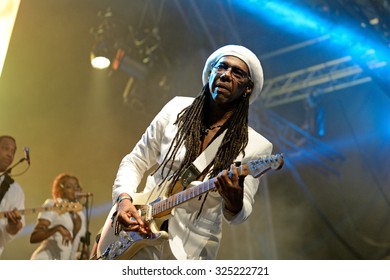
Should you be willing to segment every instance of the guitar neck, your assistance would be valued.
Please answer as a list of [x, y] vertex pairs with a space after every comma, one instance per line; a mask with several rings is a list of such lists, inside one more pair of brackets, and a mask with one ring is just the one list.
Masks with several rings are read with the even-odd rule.
[[[73, 211], [74, 212], [80, 211], [83, 207], [79, 202], [60, 202], [62, 203], [57, 203], [52, 206], [40, 207], [33, 208], [27, 209], [19, 209], [18, 212], [22, 215], [47, 211], [55, 211], [60, 214], [67, 212]], [[6, 211], [4, 212], [0, 212], [0, 218], [4, 218], [6, 217], [6, 213], [11, 211]]]
[[[21, 215], [25, 215], [29, 214], [38, 213], [42, 211], [50, 211], [54, 209], [56, 207], [50, 206], [52, 207], [41, 207], [26, 209], [18, 210], [18, 211]], [[6, 213], [10, 212], [8, 211], [4, 211], [6, 212], [0, 212], [0, 218], [4, 218], [6, 217]]]
[[[164, 216], [168, 213], [170, 213], [173, 208], [189, 200], [199, 196], [215, 188], [215, 178], [211, 178], [209, 181], [202, 182], [187, 189], [179, 192], [163, 200], [154, 203], [151, 208], [151, 216], [157, 218]], [[256, 160], [252, 160], [245, 164], [243, 164], [238, 167], [238, 171], [240, 176], [252, 175], [254, 178], [258, 178], [266, 172], [272, 169], [277, 170], [281, 169], [284, 163], [283, 156], [282, 154], [275, 155], [265, 156]]]
[[[171, 211], [175, 207], [190, 200], [199, 196], [215, 188], [215, 178], [211, 178], [211, 179], [193, 186], [189, 188], [179, 192], [165, 199], [160, 201], [153, 204], [152, 209], [152, 216], [157, 218], [165, 215]], [[242, 164], [244, 165], [239, 166], [239, 174], [244, 176], [248, 175], [247, 164]]]
[[[161, 201], [155, 203], [152, 207], [152, 216], [157, 217], [164, 216], [166, 212], [170, 212], [173, 208], [181, 204], [199, 196], [215, 188], [215, 183], [214, 185], [215, 177], [209, 180], [177, 193]], [[159, 215], [162, 214], [164, 215]]]

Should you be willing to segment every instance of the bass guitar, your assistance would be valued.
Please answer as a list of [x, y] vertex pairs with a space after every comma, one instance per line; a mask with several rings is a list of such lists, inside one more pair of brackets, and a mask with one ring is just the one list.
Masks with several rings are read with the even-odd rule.
[[[150, 229], [149, 234], [141, 234], [135, 231], [126, 231], [122, 230], [119, 235], [115, 235], [113, 226], [116, 222], [116, 217], [117, 203], [113, 206], [108, 216], [102, 229], [100, 238], [97, 245], [97, 259], [110, 260], [119, 259], [129, 259], [135, 255], [141, 248], [148, 246], [154, 246], [159, 244], [168, 238], [168, 232], [160, 230], [162, 223], [168, 219], [172, 211], [177, 206], [189, 200], [197, 197], [215, 188], [214, 182], [215, 177], [203, 182], [197, 181], [193, 181], [185, 190], [179, 191], [168, 197], [169, 182], [146, 193], [137, 193], [132, 197], [134, 206], [137, 208], [139, 214], [148, 225]], [[258, 178], [270, 169], [276, 170], [281, 169], [284, 163], [282, 154], [275, 155], [265, 156], [257, 160], [253, 160], [238, 167], [240, 176], [252, 175], [253, 177]]]
[[[30, 214], [46, 211], [55, 211], [59, 213], [60, 214], [62, 214], [66, 212], [75, 211], [75, 212], [79, 211], [83, 209], [83, 205], [78, 202], [59, 202], [61, 203], [56, 203], [52, 206], [48, 207], [41, 207], [25, 209], [17, 210], [21, 215], [25, 215]], [[0, 218], [6, 218], [6, 213], [11, 212], [9, 211], [3, 211], [5, 212], [0, 212]]]

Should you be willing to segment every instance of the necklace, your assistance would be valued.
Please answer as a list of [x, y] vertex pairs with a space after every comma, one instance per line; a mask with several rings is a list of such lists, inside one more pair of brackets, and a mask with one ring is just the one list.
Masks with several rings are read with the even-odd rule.
[[214, 130], [214, 129], [222, 127], [224, 125], [215, 125], [217, 126], [212, 126], [208, 128], [205, 129], [203, 134], [206, 136], [210, 130]]

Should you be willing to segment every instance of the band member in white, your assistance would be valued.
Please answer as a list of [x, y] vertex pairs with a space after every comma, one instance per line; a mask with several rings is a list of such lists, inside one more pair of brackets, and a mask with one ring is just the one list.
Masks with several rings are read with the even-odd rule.
[[6, 172], [12, 164], [17, 149], [16, 140], [11, 136], [5, 135], [0, 137], [0, 174], [4, 174], [0, 178], [0, 212], [4, 212], [4, 217], [0, 217], [0, 257], [6, 244], [7, 243], [14, 239], [21, 230], [25, 224], [24, 216], [17, 211], [20, 209], [24, 209], [24, 198], [25, 200], [24, 192], [21, 186]]
[[[37, 223], [30, 237], [30, 243], [40, 243], [38, 247], [32, 254], [31, 259], [52, 260], [74, 260], [79, 258], [80, 254], [80, 244], [81, 238], [86, 234], [86, 220], [85, 215], [81, 208], [76, 211], [67, 211], [63, 213], [55, 210], [49, 211], [44, 211], [39, 213]], [[65, 173], [61, 173], [54, 179], [52, 189], [52, 198], [46, 200], [43, 207], [52, 207], [56, 204], [67, 203], [77, 203], [77, 198], [76, 193], [80, 191], [80, 186], [78, 178], [72, 175]], [[82, 255], [88, 258], [88, 253]]]
[[[237, 168], [232, 163], [238, 161], [243, 162], [271, 154], [273, 146], [268, 140], [248, 126], [248, 117], [249, 107], [260, 94], [263, 84], [263, 71], [259, 60], [253, 52], [243, 46], [227, 45], [213, 52], [207, 60], [202, 75], [203, 87], [197, 98], [183, 97], [173, 98], [156, 116], [132, 151], [124, 157], [120, 165], [113, 187], [113, 202], [118, 204], [115, 214], [115, 222], [112, 226], [117, 234], [123, 229], [146, 234], [150, 231], [149, 224], [142, 219], [134, 204], [133, 198], [144, 174], [157, 163], [158, 168], [148, 176], [145, 192], [161, 187], [168, 182], [180, 182], [182, 174], [208, 145], [224, 132], [223, 138], [214, 158], [208, 166], [196, 176], [196, 181], [215, 177], [215, 191], [210, 191], [196, 198], [181, 204], [174, 209], [172, 216], [161, 227], [168, 232], [168, 239], [162, 243], [143, 247], [131, 259], [216, 259], [222, 235], [222, 219], [231, 224], [243, 223], [251, 214], [255, 196], [260, 180], [249, 175], [243, 178], [239, 176]], [[175, 193], [171, 188], [171, 183], [168, 192]]]

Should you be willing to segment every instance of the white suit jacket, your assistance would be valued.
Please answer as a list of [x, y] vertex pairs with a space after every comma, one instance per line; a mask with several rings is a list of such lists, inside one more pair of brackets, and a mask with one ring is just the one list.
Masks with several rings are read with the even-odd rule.
[[[4, 212], [11, 211], [15, 208], [19, 210], [24, 209], [25, 199], [24, 191], [20, 185], [16, 181], [11, 184], [9, 190], [5, 194], [0, 204], [0, 212]], [[2, 253], [6, 244], [12, 240], [15, 239], [18, 234], [14, 235], [9, 234], [6, 230], [6, 227], [8, 222], [6, 218], [1, 218], [0, 221], [0, 257]], [[23, 228], [25, 225], [25, 218], [22, 214], [22, 220]], [[3, 180], [5, 176], [0, 176], [0, 185]]]
[[[245, 221], [251, 213], [255, 194], [258, 188], [259, 180], [249, 175], [244, 179], [244, 202], [242, 210], [234, 216], [225, 211], [222, 197], [216, 192], [209, 192], [199, 217], [197, 218], [204, 197], [193, 199], [176, 207], [169, 221], [169, 241], [171, 249], [177, 259], [215, 259], [217, 254], [222, 234], [222, 222], [223, 218], [229, 223], [236, 224]], [[195, 98], [185, 97], [176, 97], [169, 101], [153, 120], [139, 141], [131, 152], [125, 156], [121, 162], [113, 187], [113, 202], [115, 202], [120, 194], [125, 192], [131, 195], [135, 193], [145, 171], [162, 162], [177, 131], [177, 127], [174, 124], [180, 111], [192, 103]], [[241, 155], [235, 160], [245, 162], [252, 159], [257, 159], [262, 156], [271, 154], [273, 146], [270, 142], [251, 128], [248, 129], [249, 137], [248, 144], [245, 150], [245, 159]], [[160, 170], [152, 176], [148, 176], [144, 191], [146, 192], [157, 186], [162, 179]], [[180, 151], [174, 163], [174, 168], [178, 168], [185, 155], [184, 146]]]

